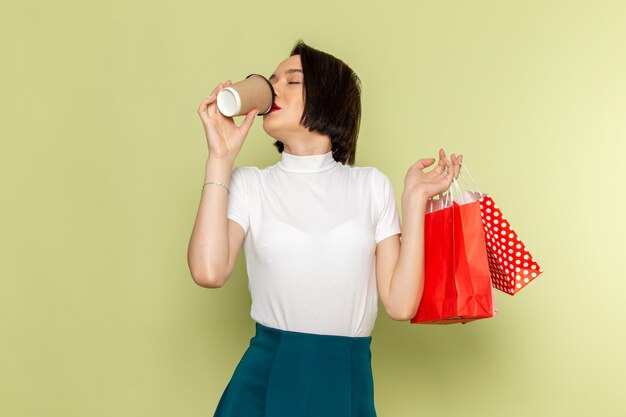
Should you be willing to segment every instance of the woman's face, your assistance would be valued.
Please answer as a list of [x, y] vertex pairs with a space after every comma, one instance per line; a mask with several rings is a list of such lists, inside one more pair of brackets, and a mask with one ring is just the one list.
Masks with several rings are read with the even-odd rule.
[[300, 55], [294, 55], [281, 62], [269, 79], [273, 86], [275, 93], [275, 103], [280, 109], [274, 110], [263, 116], [263, 128], [270, 136], [278, 140], [300, 135], [309, 131], [300, 122], [304, 109], [304, 84]]

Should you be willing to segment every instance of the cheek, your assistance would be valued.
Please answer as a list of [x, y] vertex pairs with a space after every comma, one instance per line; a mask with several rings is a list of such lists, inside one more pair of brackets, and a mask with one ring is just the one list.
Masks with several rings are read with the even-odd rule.
[[303, 110], [305, 106], [305, 102], [301, 92], [297, 92], [295, 90], [291, 96], [289, 101], [292, 108], [297, 109], [301, 111]]
[[298, 106], [293, 108], [293, 119], [295, 124], [300, 125], [301, 123], [301, 119], [304, 112], [304, 110], [303, 106]]
[[305, 106], [305, 104], [303, 100], [298, 100], [296, 104], [295, 103], [294, 108], [300, 117], [303, 114]]
[[292, 102], [289, 107], [289, 118], [292, 119], [298, 123], [302, 115], [304, 110], [304, 106], [302, 102]]

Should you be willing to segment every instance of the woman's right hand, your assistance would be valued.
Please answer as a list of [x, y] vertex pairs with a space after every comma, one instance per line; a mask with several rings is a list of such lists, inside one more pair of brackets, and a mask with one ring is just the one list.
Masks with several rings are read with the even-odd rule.
[[222, 89], [231, 85], [231, 81], [229, 80], [225, 83], [221, 83], [216, 87], [208, 98], [202, 101], [198, 109], [199, 114], [203, 124], [208, 145], [209, 151], [209, 156], [219, 159], [235, 160], [243, 144], [256, 115], [258, 114], [258, 110], [254, 109], [249, 112], [240, 126], [236, 126], [232, 117], [226, 117], [218, 110], [216, 100], [217, 93]]

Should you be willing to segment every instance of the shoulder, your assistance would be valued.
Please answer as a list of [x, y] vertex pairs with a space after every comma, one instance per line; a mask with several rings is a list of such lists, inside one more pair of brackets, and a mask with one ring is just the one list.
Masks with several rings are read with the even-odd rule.
[[391, 183], [389, 177], [383, 172], [377, 168], [370, 166], [364, 167], [345, 167], [350, 173], [352, 175], [357, 179], [372, 185], [374, 188], [378, 188], [386, 186]]
[[250, 175], [257, 171], [259, 171], [259, 167], [249, 166], [238, 166], [233, 169], [233, 173], [237, 172], [239, 176], [240, 175]]
[[255, 186], [258, 182], [259, 170], [257, 167], [249, 166], [239, 166], [232, 169], [230, 183], [231, 191], [248, 194], [250, 194], [250, 192]]
[[232, 171], [232, 179], [238, 180], [249, 181], [260, 175], [261, 171], [258, 167], [250, 166], [237, 166]]

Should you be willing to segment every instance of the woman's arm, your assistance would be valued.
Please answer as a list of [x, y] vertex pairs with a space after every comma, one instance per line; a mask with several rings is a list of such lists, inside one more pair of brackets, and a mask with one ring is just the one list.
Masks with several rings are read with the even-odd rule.
[[[228, 189], [214, 184], [206, 184], [204, 189], [188, 248], [187, 259], [192, 277], [198, 285], [210, 288], [222, 287], [231, 274], [239, 249], [244, 238], [244, 231], [237, 223], [227, 218], [228, 200]], [[220, 83], [208, 98], [202, 101], [198, 109], [198, 113], [202, 121], [210, 153], [205, 168], [205, 183], [211, 181], [220, 182], [230, 186], [234, 162], [243, 144], [258, 111], [254, 109], [249, 112], [240, 126], [236, 126], [232, 118], [223, 116], [217, 109], [216, 100], [217, 92], [232, 84], [229, 79], [225, 84]]]
[[[422, 159], [410, 167], [405, 178], [405, 185], [402, 196], [402, 241], [397, 234], [378, 243], [376, 251], [376, 271], [378, 292], [386, 311], [391, 318], [402, 321], [412, 319], [418, 311], [424, 287], [424, 226], [426, 206], [428, 199], [449, 189], [453, 178], [458, 178], [462, 156], [457, 157], [452, 153], [452, 162], [445, 157], [445, 153], [442, 148], [439, 154], [440, 160], [436, 168], [427, 173], [422, 170], [434, 163], [434, 158]], [[446, 176], [442, 175], [447, 168]]]
[[424, 221], [427, 198], [421, 196], [411, 199], [403, 194], [402, 201], [402, 240], [399, 235], [394, 235], [378, 243], [376, 250], [376, 271], [378, 292], [387, 313], [392, 319], [401, 321], [408, 320], [416, 315], [423, 291], [424, 281]]
[[[227, 279], [235, 260], [244, 235], [242, 228], [230, 225], [227, 218], [228, 190], [224, 187], [213, 184], [207, 184], [202, 192], [200, 204], [189, 244], [187, 253], [188, 263], [193, 280], [200, 286], [211, 288], [221, 287]], [[233, 167], [232, 161], [209, 158], [206, 163], [205, 174], [205, 183], [209, 181], [219, 181], [229, 186]], [[235, 251], [231, 255], [231, 245]], [[232, 239], [228, 238], [232, 233]]]

